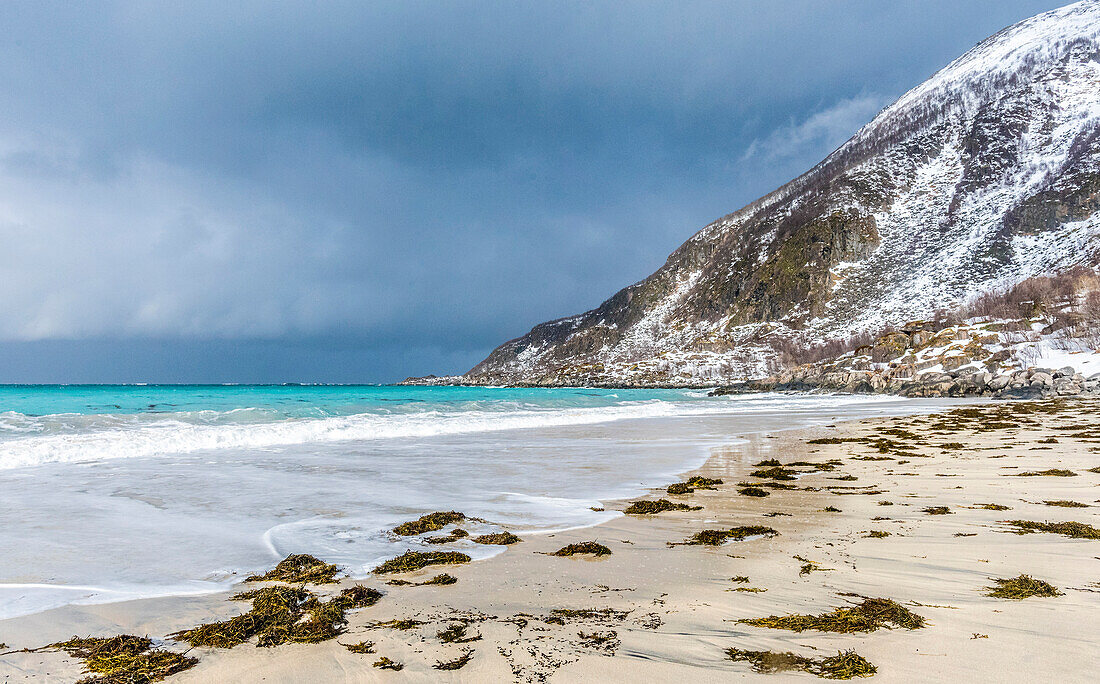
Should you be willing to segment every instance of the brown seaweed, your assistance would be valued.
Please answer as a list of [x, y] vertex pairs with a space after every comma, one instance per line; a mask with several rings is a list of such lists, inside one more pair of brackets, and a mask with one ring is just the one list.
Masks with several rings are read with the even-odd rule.
[[878, 668], [852, 650], [837, 653], [837, 655], [821, 659], [815, 659], [802, 656], [789, 652], [754, 651], [732, 648], [728, 648], [726, 652], [727, 657], [734, 662], [749, 662], [754, 672], [767, 674], [788, 671], [804, 671], [828, 679], [850, 679], [854, 677], [865, 677], [874, 675]]
[[686, 545], [703, 545], [718, 546], [731, 540], [741, 541], [747, 538], [757, 536], [772, 537], [780, 534], [775, 529], [764, 526], [751, 525], [719, 530], [703, 530], [682, 543]]
[[70, 640], [51, 644], [50, 648], [57, 648], [83, 661], [86, 671], [95, 674], [81, 680], [81, 684], [144, 684], [157, 681], [192, 667], [198, 663], [198, 659], [171, 651], [152, 648], [152, 640], [132, 635], [120, 635], [107, 638], [86, 637], [82, 638], [74, 636]]
[[599, 556], [611, 555], [611, 550], [607, 547], [594, 541], [587, 541], [578, 543], [570, 544], [550, 554], [555, 556], [564, 557], [586, 554], [590, 555]]
[[633, 502], [624, 510], [624, 514], [635, 515], [648, 515], [657, 514], [667, 511], [692, 511], [701, 510], [702, 506], [693, 506], [681, 503], [675, 503], [665, 499], [659, 499], [655, 501], [642, 500]]
[[472, 539], [474, 543], [489, 545], [510, 545], [524, 541], [519, 536], [505, 530], [504, 532], [481, 535]]
[[1006, 579], [993, 578], [996, 586], [987, 588], [986, 595], [992, 597], [1019, 600], [1030, 597], [1057, 597], [1065, 594], [1045, 581], [1033, 578], [1026, 574], [1022, 574], [1014, 578]]
[[465, 553], [451, 551], [443, 552], [420, 552], [408, 550], [403, 554], [387, 561], [376, 567], [373, 572], [379, 574], [386, 574], [412, 571], [435, 565], [463, 564], [471, 561], [471, 557]]
[[925, 626], [924, 618], [910, 611], [901, 605], [890, 599], [878, 598], [867, 598], [857, 605], [849, 607], [835, 608], [831, 612], [819, 615], [804, 615], [792, 614], [752, 619], [743, 619], [738, 622], [756, 626], [800, 632], [807, 630], [847, 633], [860, 632], [870, 632], [891, 625], [908, 629], [917, 629]]
[[412, 536], [441, 529], [447, 525], [465, 520], [465, 514], [455, 511], [439, 511], [422, 516], [416, 520], [403, 523], [392, 529], [394, 533], [403, 536]]
[[263, 575], [254, 575], [247, 577], [244, 581], [248, 582], [267, 581], [278, 581], [292, 583], [307, 583], [320, 584], [336, 582], [335, 576], [341, 569], [335, 565], [327, 564], [311, 555], [305, 554], [291, 554], [277, 564], [274, 569]]

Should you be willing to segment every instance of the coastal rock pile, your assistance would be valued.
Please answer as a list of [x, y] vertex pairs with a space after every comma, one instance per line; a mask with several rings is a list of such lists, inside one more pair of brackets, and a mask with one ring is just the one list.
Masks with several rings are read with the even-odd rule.
[[[950, 397], [981, 396], [1011, 398], [1030, 398], [1100, 394], [1100, 372], [1084, 373], [1069, 365], [1057, 369], [1026, 365], [1020, 359], [1027, 349], [1040, 350], [1057, 343], [1058, 338], [1044, 333], [1041, 323], [1030, 321], [987, 321], [962, 324], [937, 330], [930, 324], [918, 321], [879, 336], [874, 342], [833, 359], [786, 369], [768, 378], [729, 385], [715, 390], [712, 395], [768, 391], [828, 391], [894, 394], [910, 397]], [[1100, 352], [1078, 351], [1061, 357], [1076, 359], [1081, 366], [1095, 366], [1100, 359]]]

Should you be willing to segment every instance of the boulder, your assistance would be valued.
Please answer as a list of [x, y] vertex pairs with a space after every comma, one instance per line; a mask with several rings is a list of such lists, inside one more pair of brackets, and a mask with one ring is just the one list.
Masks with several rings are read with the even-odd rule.
[[924, 330], [919, 330], [910, 333], [910, 343], [912, 347], [919, 348], [925, 345], [933, 338], [934, 334], [933, 332]]
[[1030, 379], [1032, 385], [1039, 385], [1047, 387], [1053, 387], [1054, 383], [1054, 378], [1052, 374], [1044, 371], [1039, 371], [1031, 374]]
[[1006, 375], [995, 375], [987, 383], [990, 390], [998, 391], [1008, 387], [1012, 380], [1010, 376]]
[[872, 347], [871, 354], [871, 360], [875, 362], [884, 362], [902, 356], [909, 346], [909, 335], [902, 332], [890, 332], [876, 339]]
[[917, 379], [920, 383], [937, 383], [954, 381], [953, 380], [952, 376], [946, 373], [938, 372], [926, 372], [919, 375]]
[[944, 370], [954, 370], [971, 362], [971, 360], [969, 356], [962, 354], [942, 357], [941, 362]]
[[1026, 399], [1035, 399], [1040, 398], [1044, 395], [1040, 388], [1027, 386], [1029, 387], [1011, 387], [1004, 389], [997, 395], [1005, 398]]
[[[1066, 378], [1061, 378], [1056, 380], [1055, 391], [1059, 396], [1072, 396], [1080, 394], [1083, 388], [1078, 384]], [[1064, 380], [1066, 382], [1060, 382]]]
[[1075, 370], [1072, 366], [1067, 366], [1057, 370], [1052, 374], [1056, 378], [1066, 377], [1070, 377], [1075, 374]]
[[888, 375], [892, 378], [912, 378], [916, 373], [916, 368], [912, 365], [900, 365], [890, 370]]

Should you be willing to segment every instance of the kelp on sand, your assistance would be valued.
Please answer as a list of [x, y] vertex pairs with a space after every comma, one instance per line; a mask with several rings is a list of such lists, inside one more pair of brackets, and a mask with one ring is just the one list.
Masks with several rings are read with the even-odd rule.
[[143, 684], [160, 680], [193, 667], [199, 661], [195, 658], [171, 651], [152, 648], [152, 640], [132, 635], [120, 635], [107, 638], [90, 637], [82, 638], [75, 636], [68, 641], [51, 644], [50, 648], [57, 648], [83, 661], [86, 671], [94, 674], [81, 680], [81, 684]]
[[290, 583], [302, 583], [323, 584], [336, 582], [335, 575], [341, 570], [338, 566], [325, 563], [312, 555], [304, 554], [291, 554], [277, 564], [274, 569], [263, 575], [253, 575], [246, 578], [245, 582], [272, 581], [280, 581]]
[[757, 651], [729, 648], [726, 652], [727, 657], [734, 662], [748, 662], [755, 672], [768, 674], [787, 671], [804, 671], [828, 679], [847, 679], [871, 676], [877, 671], [877, 667], [851, 650], [838, 653], [834, 656], [818, 659], [810, 658], [789, 652]]
[[680, 545], [702, 545], [717, 546], [730, 541], [741, 541], [751, 537], [772, 537], [780, 534], [777, 530], [764, 526], [751, 525], [753, 526], [741, 526], [727, 529], [715, 530], [704, 530], [697, 533], [687, 540]]
[[404, 572], [410, 572], [434, 565], [446, 565], [467, 563], [472, 560], [470, 556], [464, 553], [452, 551], [442, 552], [420, 552], [409, 550], [403, 554], [386, 561], [375, 568], [373, 572], [377, 574], [386, 574]]
[[234, 595], [232, 600], [253, 602], [248, 612], [224, 621], [209, 623], [171, 634], [170, 638], [186, 642], [193, 646], [232, 648], [257, 636], [257, 646], [268, 647], [286, 643], [315, 643], [331, 639], [342, 633], [347, 621], [345, 615], [346, 610], [374, 605], [383, 595], [376, 590], [359, 585], [345, 589], [327, 601], [323, 601], [311, 592], [301, 587], [271, 586]]
[[793, 614], [751, 619], [743, 619], [739, 622], [756, 626], [800, 632], [807, 630], [844, 633], [869, 632], [892, 625], [908, 629], [919, 629], [926, 625], [925, 619], [892, 600], [883, 598], [867, 598], [855, 606], [836, 608], [828, 613], [817, 615], [805, 615]]

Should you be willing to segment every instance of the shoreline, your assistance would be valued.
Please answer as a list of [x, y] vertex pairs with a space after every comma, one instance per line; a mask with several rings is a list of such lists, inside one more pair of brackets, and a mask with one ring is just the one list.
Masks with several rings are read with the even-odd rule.
[[[402, 486], [401, 464], [392, 477], [327, 483], [348, 502], [321, 506], [332, 511], [319, 526], [354, 530], [356, 545], [345, 547], [339, 539], [314, 545], [298, 543], [285, 531], [310, 522], [311, 503], [318, 496], [307, 483], [286, 487], [304, 517], [260, 521], [248, 531], [255, 536], [246, 545], [218, 544], [221, 539], [191, 534], [180, 524], [167, 527], [187, 535], [166, 551], [183, 565], [162, 562], [148, 566], [161, 571], [140, 573], [150, 555], [133, 546], [133, 561], [127, 557], [126, 526], [110, 535], [77, 521], [57, 528], [56, 543], [85, 529], [95, 536], [73, 540], [76, 549], [87, 548], [93, 552], [83, 557], [92, 572], [55, 574], [49, 562], [29, 558], [23, 576], [9, 576], [9, 580], [38, 582], [40, 589], [21, 590], [17, 586], [0, 584], [0, 620], [63, 606], [66, 602], [99, 603], [185, 594], [226, 592], [245, 575], [264, 571], [288, 553], [309, 552], [349, 567], [360, 580], [368, 576], [367, 570], [406, 548], [405, 541], [384, 532], [404, 520], [439, 508], [457, 509], [493, 522], [470, 528], [475, 534], [509, 529], [522, 535], [590, 526], [617, 514], [589, 511], [619, 497], [642, 496], [652, 487], [667, 483], [708, 460], [711, 447], [729, 442], [729, 435], [765, 429], [831, 422], [840, 416], [888, 414], [931, 410], [931, 402], [845, 397], [774, 397], [707, 399], [664, 411], [662, 402], [631, 407], [629, 415], [515, 430], [440, 436], [397, 444], [407, 452], [465, 453], [475, 460], [484, 448], [502, 456], [520, 450], [520, 457], [503, 469], [486, 462], [486, 472], [513, 472], [504, 480], [482, 475], [479, 488], [471, 489], [468, 480], [450, 492], [438, 485], [428, 494], [397, 498], [383, 491], [367, 496], [390, 502], [392, 515], [362, 518], [354, 502], [359, 486]], [[183, 472], [199, 467], [198, 473], [218, 474], [216, 468], [203, 463], [213, 458], [181, 456], [182, 471], [171, 462], [114, 460], [91, 466], [92, 471]], [[144, 504], [159, 492], [142, 493], [142, 484], [131, 479], [115, 482]], [[454, 546], [479, 559], [502, 549], [463, 542]], [[245, 505], [256, 500], [239, 491], [211, 495], [225, 507], [240, 498]], [[27, 471], [31, 478], [54, 472], [79, 475], [82, 469], [50, 465], [46, 471]], [[371, 443], [362, 446], [352, 443], [345, 447], [353, 454], [388, 448]], [[110, 497], [90, 500], [94, 505], [113, 505]], [[118, 548], [120, 555], [109, 557], [98, 548]], [[369, 469], [372, 461], [358, 454], [354, 460]], [[607, 408], [579, 410], [583, 413], [607, 414]], [[430, 479], [446, 483], [442, 470]], [[283, 459], [290, 467], [297, 462], [293, 454]], [[110, 582], [111, 576], [124, 576], [131, 581]], [[346, 448], [334, 444], [326, 449], [341, 453]], [[13, 556], [11, 566], [20, 567], [19, 556]], [[339, 463], [340, 458], [328, 457], [327, 463]], [[74, 505], [61, 509], [79, 512]], [[548, 475], [554, 482], [539, 482]], [[70, 549], [71, 558], [82, 557]]]
[[[966, 435], [965, 447], [914, 459], [870, 455], [863, 443], [806, 445], [816, 435], [845, 438], [897, 424], [930, 421], [922, 416], [874, 418], [750, 437], [746, 442], [715, 449], [695, 474], [726, 480], [719, 488], [680, 498], [655, 491], [644, 500], [666, 499], [704, 507], [698, 511], [619, 517], [592, 527], [531, 536], [498, 556], [464, 566], [440, 566], [397, 577], [422, 581], [443, 570], [458, 577], [457, 585], [435, 587], [387, 586], [381, 578], [342, 582], [340, 588], [361, 582], [387, 593], [376, 606], [349, 613], [348, 632], [336, 640], [263, 649], [244, 644], [233, 649], [194, 649], [200, 664], [167, 681], [300, 681], [304, 678], [341, 681], [435, 680], [444, 675], [431, 666], [462, 651], [439, 642], [434, 633], [459, 619], [483, 634], [468, 665], [449, 676], [465, 680], [568, 681], [685, 675], [703, 681], [755, 676], [746, 663], [732, 663], [722, 652], [729, 647], [791, 651], [807, 656], [852, 647], [879, 667], [877, 679], [900, 681], [926, 673], [926, 658], [910, 645], [943, 650], [944, 676], [961, 673], [977, 655], [955, 643], [961, 633], [951, 609], [936, 607], [954, 601], [956, 610], [977, 611], [988, 637], [969, 640], [984, 645], [1019, 640], [1027, 621], [996, 625], [993, 613], [1012, 607], [1041, 622], [1079, 596], [1089, 597], [1085, 581], [1055, 581], [1090, 558], [1091, 542], [1038, 534], [1022, 537], [987, 531], [999, 516], [1068, 519], [1097, 524], [1094, 510], [1044, 507], [1028, 516], [963, 509], [992, 495], [964, 490], [966, 502], [943, 484], [985, 478], [979, 487], [1005, 490], [1000, 498], [1046, 487], [1052, 499], [1074, 499], [1092, 505], [1099, 476], [990, 479], [988, 469], [1087, 457], [1075, 470], [1094, 467], [1100, 458], [1079, 443], [1029, 452], [1051, 429], [1005, 428], [1028, 445], [1011, 447], [1012, 461], [987, 461], [983, 456], [996, 432]], [[38, 646], [73, 635], [129, 633], [157, 636], [239, 613], [243, 607], [222, 593], [62, 608], [0, 622], [0, 640], [15, 648]], [[923, 630], [883, 630], [867, 635], [796, 633], [743, 626], [728, 619], [826, 610], [845, 604], [844, 591], [929, 605], [912, 608], [934, 624]], [[996, 555], [1015, 545], [1032, 548], [1031, 572], [1058, 585], [1067, 596], [1010, 603], [983, 598], [977, 590], [990, 581], [974, 579], [963, 600], [950, 589], [964, 574], [1017, 575], [999, 570]], [[760, 462], [772, 458], [783, 461], [844, 459], [840, 471], [817, 471], [796, 477], [794, 490], [772, 490], [768, 497], [739, 496], [737, 484]], [[59, 653], [43, 652], [0, 657], [5, 682], [40, 676], [49, 682], [79, 679], [80, 663]], [[772, 525], [780, 535], [717, 547], [666, 547], [703, 528], [720, 528], [732, 524]], [[1027, 637], [1036, 654], [1059, 653], [1059, 662], [1044, 662], [1045, 673], [1061, 672], [1068, 680], [1084, 666], [1082, 656], [1066, 653], [1056, 642], [1079, 641], [1089, 628], [1077, 620], [1074, 629]], [[538, 619], [554, 608], [608, 608], [633, 611], [621, 620], [584, 620], [558, 625]], [[613, 552], [602, 559], [558, 558], [542, 555], [566, 544], [595, 539]], [[339, 644], [377, 639], [376, 652], [406, 664], [400, 675], [371, 668], [376, 657], [350, 653]], [[948, 589], [900, 569], [922, 556], [950, 578]], [[578, 641], [577, 632], [616, 631], [615, 656]], [[975, 516], [977, 539], [925, 534], [946, 523], [953, 530]], [[368, 621], [415, 618], [432, 621], [410, 632], [368, 626]], [[950, 505], [951, 515], [928, 516], [912, 509], [909, 500]], [[747, 576], [760, 592], [729, 591], [734, 576]], [[881, 495], [845, 495], [840, 487], [882, 487]], [[871, 525], [892, 532], [889, 538], [863, 538]], [[798, 555], [821, 568], [802, 577]], [[1070, 563], [1060, 549], [1066, 544], [1082, 547]], [[979, 404], [981, 412], [1029, 404]], [[917, 474], [891, 472], [900, 460]], [[606, 508], [622, 510], [627, 501], [607, 501]], [[1073, 403], [1095, 412], [1095, 400]], [[843, 513], [824, 513], [828, 504], [843, 508]], [[1043, 560], [1056, 548], [1058, 564]], [[1037, 506], [1005, 499], [1016, 508]], [[987, 559], [969, 558], [980, 548]], [[520, 614], [529, 625], [517, 627]]]

